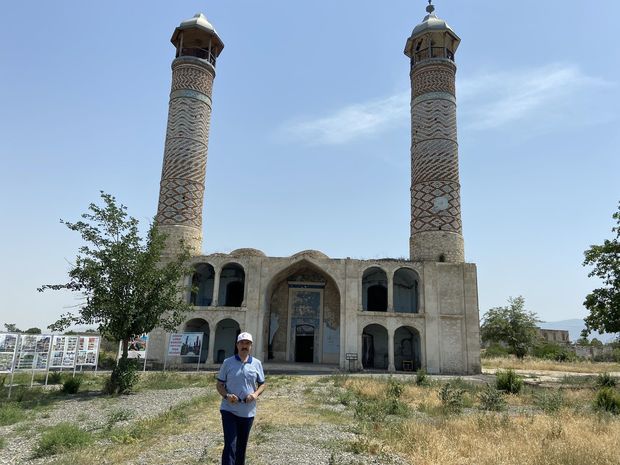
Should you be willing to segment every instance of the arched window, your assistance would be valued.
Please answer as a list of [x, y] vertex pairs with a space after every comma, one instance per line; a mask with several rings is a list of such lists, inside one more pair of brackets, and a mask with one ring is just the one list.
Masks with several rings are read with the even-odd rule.
[[222, 269], [220, 276], [219, 295], [218, 299], [221, 306], [232, 307], [241, 307], [244, 300], [245, 274], [243, 267], [235, 263], [231, 263], [224, 266]]
[[421, 368], [420, 335], [416, 329], [406, 326], [402, 326], [397, 329], [394, 334], [394, 362], [396, 371], [416, 371]]
[[214, 359], [215, 363], [222, 363], [224, 359], [233, 355], [236, 354], [236, 338], [240, 331], [240, 327], [237, 321], [230, 319], [224, 319], [217, 323], [215, 334], [214, 349]]
[[192, 277], [192, 289], [190, 295], [190, 304], [197, 306], [212, 306], [215, 274], [214, 267], [207, 263], [202, 263], [195, 266], [195, 271]]
[[418, 275], [413, 270], [406, 268], [401, 268], [394, 273], [393, 288], [394, 292], [393, 296], [394, 302], [394, 311], [404, 313], [418, 313], [418, 303], [419, 299], [418, 282]]
[[370, 324], [363, 329], [362, 336], [362, 364], [365, 369], [388, 369], [388, 334], [386, 328], [378, 324]]
[[383, 269], [376, 267], [371, 267], [364, 272], [362, 280], [362, 292], [363, 290], [362, 301], [363, 309], [369, 311], [379, 311], [383, 312], [387, 311], [387, 303], [388, 299], [387, 294], [387, 275]]

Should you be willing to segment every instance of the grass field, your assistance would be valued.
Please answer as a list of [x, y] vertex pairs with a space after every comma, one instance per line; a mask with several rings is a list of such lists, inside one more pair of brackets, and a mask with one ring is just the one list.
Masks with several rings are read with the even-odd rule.
[[[502, 465], [576, 465], [580, 464], [617, 465], [620, 461], [620, 415], [612, 414], [614, 402], [620, 407], [620, 395], [613, 379], [594, 375], [615, 367], [592, 364], [589, 376], [562, 377], [558, 382], [540, 386], [525, 384], [518, 394], [504, 394], [494, 389], [495, 375], [450, 379], [441, 377], [341, 375], [323, 376], [269, 376], [268, 389], [261, 398], [248, 452], [248, 462], [253, 465], [302, 464], [331, 464]], [[213, 374], [151, 373], [143, 376], [137, 393], [131, 396], [107, 397], [95, 394], [102, 384], [102, 376], [87, 375], [78, 395], [70, 396], [38, 389], [23, 391], [20, 401], [0, 401], [0, 463], [8, 462], [16, 450], [28, 449], [16, 463], [49, 464], [131, 463], [168, 464], [218, 464], [222, 446], [221, 427]], [[574, 371], [559, 363], [564, 370], [552, 365], [532, 370]], [[155, 402], [163, 402], [165, 408], [146, 414]], [[602, 397], [598, 384], [603, 382], [610, 386]], [[68, 422], [69, 411], [79, 412]]]

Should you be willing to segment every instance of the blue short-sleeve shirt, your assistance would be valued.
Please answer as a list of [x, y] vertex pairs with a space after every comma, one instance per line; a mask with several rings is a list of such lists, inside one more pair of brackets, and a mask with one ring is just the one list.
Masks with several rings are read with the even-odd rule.
[[[264, 383], [265, 379], [262, 364], [259, 359], [249, 356], [246, 362], [242, 362], [240, 356], [236, 355], [224, 360], [217, 377], [218, 381], [224, 383], [228, 393], [236, 395], [239, 399], [243, 401], [247, 395], [256, 391], [257, 387]], [[256, 401], [248, 403], [240, 402], [233, 404], [223, 399], [219, 410], [228, 411], [240, 417], [254, 417], [256, 413]]]

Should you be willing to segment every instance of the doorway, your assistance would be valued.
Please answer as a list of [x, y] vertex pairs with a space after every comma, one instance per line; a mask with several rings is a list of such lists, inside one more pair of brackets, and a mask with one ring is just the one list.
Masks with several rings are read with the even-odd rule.
[[314, 326], [304, 324], [296, 326], [295, 339], [295, 362], [309, 363], [313, 363], [314, 359]]

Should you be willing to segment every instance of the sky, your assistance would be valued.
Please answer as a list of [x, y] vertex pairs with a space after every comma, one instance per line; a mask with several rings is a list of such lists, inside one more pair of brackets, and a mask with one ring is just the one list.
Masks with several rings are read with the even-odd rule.
[[[225, 252], [244, 247], [258, 248], [270, 256], [288, 256], [305, 249], [317, 249], [334, 258], [408, 257], [410, 209], [410, 165], [409, 62], [402, 52], [412, 29], [425, 16], [425, 0], [216, 1], [110, 0], [105, 2], [22, 0], [4, 4], [0, 21], [0, 191], [0, 323], [43, 328], [79, 303], [77, 296], [62, 292], [36, 292], [40, 285], [63, 282], [82, 242], [58, 220], [75, 221], [103, 191], [113, 194], [145, 228], [156, 214], [174, 50], [169, 40], [176, 25], [198, 12], [205, 12], [226, 45], [218, 61], [214, 90], [203, 223], [205, 253]], [[546, 321], [585, 317], [584, 296], [598, 284], [582, 265], [584, 249], [611, 237], [612, 217], [620, 199], [619, 113], [620, 95], [616, 29], [620, 2], [561, 0], [533, 1], [435, 0], [437, 15], [446, 20], [463, 40], [456, 54], [460, 174], [466, 261], [477, 263], [480, 313], [506, 303], [509, 296], [523, 295], [528, 309]]]

